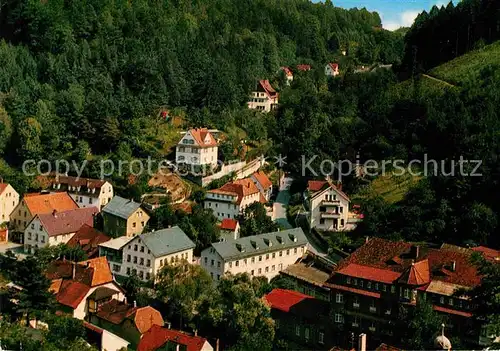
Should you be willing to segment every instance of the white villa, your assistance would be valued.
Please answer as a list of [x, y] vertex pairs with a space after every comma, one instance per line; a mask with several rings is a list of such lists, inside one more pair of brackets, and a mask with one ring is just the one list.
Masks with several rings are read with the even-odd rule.
[[301, 257], [308, 251], [308, 242], [304, 233], [300, 227], [288, 230], [275, 232], [240, 238], [236, 240], [230, 240], [216, 243], [212, 243], [212, 246], [202, 251], [201, 256], [200, 264], [211, 276], [216, 283], [225, 273], [237, 274], [238, 273], [247, 273], [253, 276], [264, 276], [270, 279], [278, 275], [280, 271], [295, 263]]
[[264, 112], [269, 112], [274, 109], [278, 103], [279, 95], [271, 85], [268, 80], [260, 80], [257, 85], [256, 90], [252, 92], [250, 98], [248, 102], [248, 108], [258, 110]]
[[340, 74], [339, 69], [339, 65], [336, 63], [328, 63], [325, 67], [325, 75], [330, 77], [334, 77]]
[[210, 131], [205, 128], [199, 129], [192, 129], [186, 132], [179, 142], [176, 148], [176, 163], [197, 166], [209, 165], [213, 168], [217, 165], [218, 155], [218, 148], [216, 140]]

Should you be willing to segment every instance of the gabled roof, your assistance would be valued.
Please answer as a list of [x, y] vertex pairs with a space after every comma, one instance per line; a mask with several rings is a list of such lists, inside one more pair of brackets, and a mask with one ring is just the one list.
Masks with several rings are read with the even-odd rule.
[[117, 300], [113, 299], [108, 302], [101, 305], [95, 315], [99, 318], [107, 321], [116, 325], [122, 324], [127, 319], [132, 320], [138, 331], [142, 334], [146, 333], [153, 325], [163, 326], [164, 322], [160, 312], [149, 306], [138, 308]]
[[208, 130], [207, 128], [201, 128], [197, 129], [190, 129], [188, 132], [195, 140], [198, 146], [203, 147], [212, 147], [217, 146], [217, 142], [213, 136]]
[[296, 66], [299, 71], [307, 71], [311, 70], [311, 65], [305, 64], [299, 64]]
[[221, 223], [220, 225], [220, 229], [222, 230], [233, 231], [233, 232], [237, 229], [238, 223], [238, 221], [234, 219], [226, 218], [224, 218]]
[[399, 282], [411, 285], [419, 286], [427, 284], [430, 282], [430, 278], [429, 263], [427, 258], [416, 263], [412, 263], [402, 275], [399, 279]]
[[344, 193], [341, 189], [341, 185], [337, 186], [330, 181], [324, 180], [326, 181], [318, 181], [312, 180], [314, 181], [308, 181], [308, 190], [313, 198], [320, 195], [325, 191], [330, 188], [336, 191], [338, 195], [339, 195], [348, 201], [349, 201], [349, 199], [348, 195]]
[[212, 246], [223, 259], [228, 260], [234, 260], [266, 253], [269, 252], [287, 249], [304, 245], [309, 242], [301, 228], [292, 229], [269, 233], [262, 234], [240, 238], [235, 240], [213, 243]]
[[182, 251], [194, 248], [195, 244], [191, 240], [177, 225], [173, 227], [160, 230], [148, 233], [142, 234], [134, 238], [139, 238], [155, 257], [160, 257]]
[[[0, 185], [0, 195], [5, 191], [10, 184], [9, 183], [5, 183], [1, 182]], [[17, 193], [14, 188], [14, 191], [17, 195]]]
[[309, 182], [308, 180], [308, 185], [307, 189], [311, 192], [315, 192], [325, 189], [329, 182], [325, 181], [310, 180]]
[[63, 280], [57, 292], [56, 297], [57, 302], [63, 305], [68, 306], [74, 309], [80, 304], [90, 290], [90, 286], [84, 284], [77, 281], [69, 280]]
[[62, 192], [63, 193], [41, 194], [26, 194], [23, 199], [24, 202], [32, 215], [34, 216], [38, 214], [52, 213], [55, 210], [61, 212], [76, 209], [79, 207], [74, 200], [70, 197], [68, 193]]
[[480, 246], [472, 248], [473, 251], [483, 254], [484, 258], [493, 261], [500, 261], [500, 250], [497, 250], [483, 246]]
[[335, 71], [338, 70], [339, 65], [336, 63], [331, 62], [329, 63], [328, 64], [328, 65], [331, 69]]
[[92, 286], [96, 286], [108, 283], [113, 281], [113, 276], [109, 267], [109, 264], [106, 257], [102, 256], [103, 257], [99, 257], [80, 262], [78, 264], [85, 267], [93, 269], [93, 273], [92, 278], [90, 285]]
[[84, 224], [67, 243], [66, 245], [70, 247], [75, 247], [80, 246], [87, 255], [87, 257], [92, 258], [98, 254], [98, 245], [110, 240], [110, 237], [98, 231], [91, 226], [86, 224]]
[[259, 193], [259, 190], [253, 181], [249, 178], [243, 178], [245, 179], [240, 179], [233, 182], [224, 184], [223, 186], [218, 189], [210, 190], [207, 192], [212, 193], [216, 193], [227, 195], [231, 195], [236, 197], [235, 203], [240, 205], [244, 197]]
[[274, 98], [277, 96], [277, 92], [275, 90], [271, 85], [269, 81], [270, 80], [261, 80], [260, 79], [259, 84], [264, 91], [265, 91], [269, 98]]
[[107, 183], [107, 181], [99, 179], [84, 178], [64, 175], [53, 172], [48, 176], [38, 176], [37, 179], [39, 183], [46, 187], [56, 188], [73, 193], [86, 194], [84, 195], [88, 196], [98, 197], [101, 191], [102, 186]]
[[141, 207], [141, 204], [118, 196], [114, 196], [111, 200], [102, 210], [104, 212], [127, 220], [127, 219]]
[[264, 300], [268, 303], [271, 308], [277, 310], [287, 313], [291, 313], [295, 315], [309, 319], [316, 319], [318, 316], [328, 314], [328, 303], [305, 294], [295, 291], [283, 289], [273, 289], [270, 293], [264, 296]]
[[164, 328], [154, 324], [142, 337], [137, 347], [137, 351], [154, 351], [160, 348], [168, 342], [171, 341], [177, 344], [186, 346], [186, 351], [201, 351], [207, 341], [206, 339], [198, 336], [192, 336], [180, 331]]
[[272, 183], [268, 177], [265, 173], [261, 171], [258, 171], [252, 174], [252, 175], [260, 185], [263, 189], [267, 189], [271, 187], [272, 187]]
[[70, 233], [74, 233], [80, 229], [84, 225], [93, 226], [94, 215], [98, 213], [98, 207], [88, 207], [86, 208], [78, 208], [62, 212], [54, 211], [50, 213], [39, 214], [36, 216], [40, 221], [48, 235], [51, 237]]
[[285, 72], [286, 76], [293, 76], [293, 74], [290, 68], [285, 66], [281, 67], [280, 69]]
[[352, 277], [370, 280], [376, 281], [384, 283], [391, 284], [400, 277], [400, 273], [396, 272], [386, 269], [382, 269], [360, 265], [352, 263], [341, 269], [337, 271], [337, 273], [345, 275]]

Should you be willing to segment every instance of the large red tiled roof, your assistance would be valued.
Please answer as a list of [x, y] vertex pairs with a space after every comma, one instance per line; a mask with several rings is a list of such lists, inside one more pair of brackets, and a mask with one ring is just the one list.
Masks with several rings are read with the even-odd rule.
[[71, 247], [75, 247], [79, 246], [86, 253], [88, 258], [92, 258], [98, 255], [98, 245], [105, 242], [109, 241], [111, 238], [95, 229], [91, 225], [84, 224], [67, 243], [67, 246]]
[[285, 72], [286, 76], [293, 76], [293, 74], [290, 68], [285, 66], [284, 66], [279, 69], [283, 70]]
[[307, 64], [300, 64], [296, 66], [298, 70], [303, 71], [307, 71], [311, 70], [311, 66]]
[[290, 309], [295, 305], [305, 300], [309, 299], [313, 299], [313, 297], [296, 291], [281, 289], [274, 289], [268, 294], [264, 296], [265, 300], [269, 303], [270, 307], [276, 309], [280, 310], [284, 312], [290, 312]]
[[234, 219], [224, 218], [221, 223], [220, 228], [222, 230], [235, 231], [237, 227], [238, 223], [238, 221]]
[[74, 233], [84, 225], [93, 226], [94, 215], [98, 213], [97, 207], [89, 207], [87, 208], [78, 208], [62, 212], [54, 211], [51, 213], [38, 214], [39, 220], [50, 237], [70, 233]]
[[494, 261], [499, 261], [500, 259], [500, 250], [497, 250], [483, 246], [480, 246], [472, 248], [472, 250], [480, 253], [483, 254], [484, 258]]
[[160, 312], [149, 306], [138, 308], [117, 300], [113, 299], [108, 302], [100, 306], [96, 314], [100, 318], [117, 325], [121, 324], [126, 319], [132, 319], [138, 331], [142, 334], [146, 333], [153, 325], [163, 326], [164, 322]]
[[214, 193], [219, 193], [229, 195], [237, 196], [236, 203], [240, 205], [244, 197], [259, 193], [258, 189], [254, 183], [250, 178], [243, 178], [245, 179], [240, 179], [233, 182], [224, 184], [220, 189], [209, 190], [209, 192]]
[[277, 97], [277, 93], [268, 80], [260, 80], [259, 83], [270, 99]]
[[[193, 129], [189, 130], [189, 132], [195, 140], [199, 147], [212, 147], [217, 146], [217, 142], [211, 133], [205, 128], [200, 128], [198, 129]], [[208, 139], [208, 143], [205, 143], [205, 139]]]
[[63, 305], [68, 306], [74, 309], [80, 304], [90, 290], [90, 286], [81, 283], [77, 281], [69, 280], [63, 280], [56, 295], [56, 299], [59, 303]]
[[157, 325], [153, 325], [148, 332], [145, 333], [141, 339], [137, 347], [137, 351], [154, 351], [165, 345], [168, 341], [172, 341], [178, 344], [186, 346], [186, 351], [201, 351], [207, 340], [204, 338], [197, 336], [192, 336], [180, 331], [164, 328]]
[[353, 293], [375, 298], [380, 298], [381, 294], [376, 292], [359, 289], [354, 288], [346, 286], [334, 284], [326, 283], [327, 286], [333, 289], [340, 290]]
[[416, 263], [412, 263], [410, 267], [403, 273], [399, 279], [399, 281], [409, 285], [414, 285], [419, 286], [427, 284], [430, 282], [430, 278], [429, 263], [427, 258], [423, 260]]
[[261, 186], [263, 189], [267, 189], [271, 187], [272, 187], [272, 183], [268, 177], [265, 173], [261, 171], [256, 171], [258, 172], [253, 173], [253, 176]]
[[[471, 250], [455, 250], [451, 248], [443, 247], [439, 249], [429, 248], [422, 246], [418, 247], [419, 255], [415, 256], [417, 247], [409, 243], [392, 241], [379, 238], [372, 238], [348, 257], [340, 262], [336, 272], [358, 276], [364, 273], [370, 279], [381, 281], [380, 279], [387, 280], [393, 276], [387, 271], [392, 271], [394, 276], [397, 274], [411, 282], [420, 283], [426, 280], [427, 272], [426, 263], [418, 263], [423, 260], [427, 260], [430, 281], [437, 280], [469, 287], [477, 286], [481, 280], [476, 268], [470, 261]], [[417, 269], [412, 272], [410, 266], [414, 262]], [[381, 269], [380, 272], [369, 268]], [[359, 266], [365, 267], [360, 270]]]
[[322, 190], [328, 183], [327, 181], [323, 181], [311, 180], [312, 181], [308, 181], [308, 190], [312, 192], [316, 192]]
[[74, 200], [66, 193], [60, 192], [62, 193], [44, 194], [30, 194], [24, 196], [23, 200], [32, 215], [51, 213], [55, 210], [61, 212], [76, 209], [79, 207]]
[[388, 269], [383, 269], [360, 265], [352, 263], [337, 271], [337, 273], [345, 275], [352, 277], [370, 280], [376, 281], [384, 283], [390, 284], [399, 278], [401, 274], [397, 272], [392, 271]]
[[433, 308], [435, 311], [450, 314], [452, 314], [465, 317], [472, 317], [472, 313], [450, 309], [445, 307], [434, 305]]

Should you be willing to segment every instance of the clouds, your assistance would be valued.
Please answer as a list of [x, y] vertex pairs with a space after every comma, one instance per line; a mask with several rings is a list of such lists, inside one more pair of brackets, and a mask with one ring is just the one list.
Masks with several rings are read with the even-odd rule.
[[396, 20], [391, 20], [387, 21], [383, 20], [383, 27], [388, 30], [395, 30], [401, 27], [410, 27], [413, 23], [415, 19], [422, 10], [409, 10], [402, 12]]

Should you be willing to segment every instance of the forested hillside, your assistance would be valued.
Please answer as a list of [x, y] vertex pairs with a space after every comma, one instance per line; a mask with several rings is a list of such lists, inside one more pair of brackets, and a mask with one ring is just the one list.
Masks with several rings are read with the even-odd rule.
[[145, 129], [153, 122], [145, 116], [157, 114], [160, 107], [184, 107], [193, 126], [223, 127], [234, 123], [224, 118], [224, 112], [237, 110], [244, 106], [250, 89], [254, 87], [257, 79], [272, 78], [280, 66], [301, 63], [311, 63], [321, 70], [329, 60], [339, 59], [341, 49], [349, 52], [349, 64], [360, 62], [398, 62], [403, 50], [402, 36], [381, 29], [380, 16], [365, 10], [346, 10], [333, 7], [332, 3], [315, 4], [302, 0], [241, 0], [157, 1], [57, 0], [51, 1], [22, 0], [3, 2], [0, 14], [0, 90], [5, 111], [0, 114], [3, 127], [0, 149], [12, 163], [20, 164], [24, 159], [43, 157], [51, 159], [71, 155], [74, 149], [85, 155], [89, 148], [95, 155], [113, 151], [124, 141], [135, 155], [147, 155], [148, 151], [142, 142], [146, 136]]
[[429, 12], [423, 11], [416, 19], [414, 24], [406, 36], [406, 47], [404, 59], [404, 68], [409, 71], [427, 70], [461, 55], [471, 50], [500, 39], [500, 3], [496, 0], [462, 0], [456, 6], [451, 2], [446, 6], [439, 7], [435, 6]]

